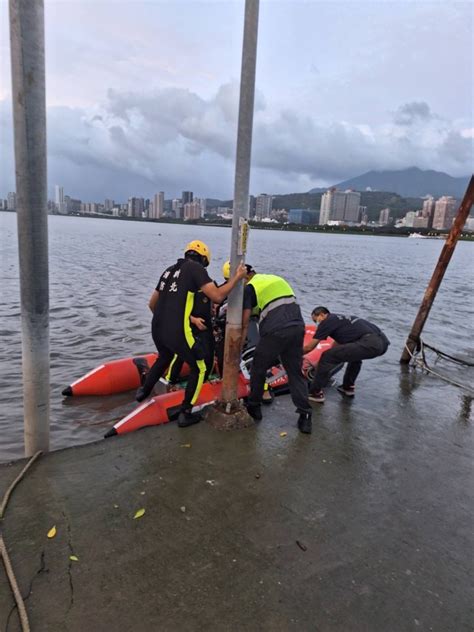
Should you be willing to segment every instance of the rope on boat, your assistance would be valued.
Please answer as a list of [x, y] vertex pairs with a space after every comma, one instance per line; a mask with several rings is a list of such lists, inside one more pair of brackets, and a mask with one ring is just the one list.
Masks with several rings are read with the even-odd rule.
[[[0, 536], [0, 552], [6, 572], [18, 609], [21, 626], [23, 632], [30, 632], [30, 625], [24, 602], [16, 578], [8, 553], [6, 545], [1, 533]], [[3, 518], [11, 495], [17, 485], [23, 478], [29, 469], [42, 453], [40, 450], [31, 458], [7, 490], [3, 498], [0, 508], [0, 520], [4, 519]]]
[[416, 353], [413, 353], [406, 344], [405, 347], [412, 360], [413, 366], [418, 367], [430, 374], [441, 379], [446, 382], [456, 386], [468, 392], [471, 397], [474, 397], [474, 392], [470, 387], [454, 380], [433, 370], [428, 364], [426, 357], [425, 348], [432, 350], [440, 357], [445, 357], [453, 362], [467, 366], [474, 366], [474, 364], [453, 357], [427, 344], [420, 338]]

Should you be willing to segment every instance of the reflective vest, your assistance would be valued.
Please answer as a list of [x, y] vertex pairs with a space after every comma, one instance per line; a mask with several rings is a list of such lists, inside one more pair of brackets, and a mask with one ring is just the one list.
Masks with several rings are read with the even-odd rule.
[[281, 305], [295, 303], [296, 299], [293, 291], [290, 285], [281, 277], [275, 275], [265, 274], [255, 274], [248, 283], [254, 288], [258, 305], [253, 309], [252, 314], [260, 316], [261, 322], [271, 310]]

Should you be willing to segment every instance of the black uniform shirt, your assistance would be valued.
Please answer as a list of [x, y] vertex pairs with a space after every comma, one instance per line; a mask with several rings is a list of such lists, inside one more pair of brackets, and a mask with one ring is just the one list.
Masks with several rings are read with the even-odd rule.
[[364, 319], [353, 316], [347, 316], [331, 313], [317, 326], [313, 339], [323, 340], [329, 337], [333, 338], [337, 343], [342, 344], [353, 342], [360, 339], [363, 335], [376, 333], [385, 337], [379, 328], [375, 325]]
[[[259, 321], [259, 330], [260, 336], [271, 334], [288, 327], [297, 326], [304, 328], [304, 322], [299, 305], [295, 302], [278, 306], [271, 310], [262, 321]], [[257, 299], [255, 290], [252, 285], [246, 284], [244, 292], [243, 305], [243, 309], [252, 309], [257, 306]]]
[[195, 298], [201, 287], [212, 281], [204, 267], [199, 263], [189, 259], [179, 259], [176, 264], [166, 269], [161, 276], [156, 288], [159, 293], [159, 298], [155, 307], [152, 324], [153, 330], [162, 338], [164, 342], [168, 341], [176, 344], [184, 338], [185, 318], [186, 308], [191, 306], [192, 314], [196, 315], [193, 310], [195, 303]]

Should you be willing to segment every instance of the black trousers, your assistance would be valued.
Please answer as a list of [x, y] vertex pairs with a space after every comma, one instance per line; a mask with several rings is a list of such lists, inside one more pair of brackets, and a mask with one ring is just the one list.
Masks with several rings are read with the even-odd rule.
[[373, 333], [362, 336], [359, 340], [350, 343], [337, 345], [322, 354], [315, 374], [310, 387], [310, 392], [315, 392], [327, 385], [332, 371], [337, 365], [347, 362], [347, 366], [343, 379], [343, 387], [348, 388], [354, 386], [357, 377], [361, 369], [362, 364], [362, 360], [373, 358], [383, 355], [387, 350], [389, 343], [388, 339], [382, 334]]
[[259, 341], [255, 350], [251, 371], [249, 403], [254, 404], [259, 404], [262, 398], [267, 371], [275, 362], [275, 358], [279, 357], [287, 373], [292, 400], [299, 413], [313, 412], [308, 399], [308, 392], [307, 383], [302, 373], [302, 359], [304, 332], [304, 328], [296, 326], [283, 329], [275, 333], [263, 336]]
[[[202, 350], [203, 359], [206, 366], [206, 370], [204, 380], [207, 380], [213, 368], [214, 363], [215, 342], [213, 332], [209, 330], [198, 333], [200, 334], [194, 336], [199, 340]], [[175, 355], [169, 367], [167, 378], [171, 384], [176, 384], [179, 380], [182, 368], [185, 361], [181, 356]]]
[[163, 376], [175, 355], [181, 358], [189, 365], [190, 369], [182, 405], [183, 410], [190, 410], [198, 398], [205, 377], [206, 369], [202, 347], [197, 340], [191, 349], [184, 339], [176, 344], [170, 343], [165, 344], [153, 333], [153, 338], [158, 351], [158, 357], [148, 373], [143, 386], [146, 395], [151, 394], [154, 386], [159, 379]]

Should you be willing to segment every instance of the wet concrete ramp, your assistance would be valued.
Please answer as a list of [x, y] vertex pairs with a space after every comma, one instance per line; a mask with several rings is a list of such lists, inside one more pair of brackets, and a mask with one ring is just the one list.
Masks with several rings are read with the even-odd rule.
[[[173, 424], [43, 456], [13, 493], [2, 528], [27, 606], [33, 630], [104, 631], [268, 630], [396, 632], [410, 630], [468, 631], [472, 629], [472, 428], [454, 407], [439, 402], [435, 413], [430, 405], [429, 391], [424, 386], [402, 398], [394, 410], [393, 398], [360, 394], [358, 401], [347, 402], [331, 391], [325, 405], [315, 409], [313, 436], [302, 436], [295, 428], [296, 417], [288, 397], [278, 399], [258, 427], [230, 433], [216, 431], [203, 424], [182, 431]], [[3, 572], [0, 576], [0, 628], [19, 631], [18, 617]], [[0, 490], [2, 494], [23, 464], [17, 463], [0, 468]], [[55, 524], [57, 536], [48, 540], [47, 532]], [[145, 516], [133, 520], [136, 510], [145, 508]]]

